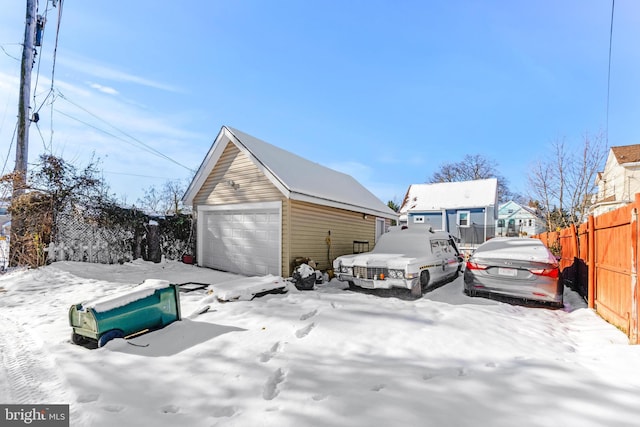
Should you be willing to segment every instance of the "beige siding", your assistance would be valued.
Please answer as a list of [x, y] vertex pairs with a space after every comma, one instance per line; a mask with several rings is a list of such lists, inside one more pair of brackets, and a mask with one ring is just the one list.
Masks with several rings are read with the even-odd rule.
[[[288, 260], [287, 266], [283, 265], [283, 274], [291, 269], [292, 264], [296, 257], [308, 257], [316, 261], [318, 269], [325, 270], [330, 267], [334, 258], [340, 255], [353, 253], [353, 240], [366, 240], [370, 242], [370, 249], [372, 249], [375, 241], [375, 217], [370, 215], [365, 219], [361, 213], [296, 201], [289, 201], [290, 205], [289, 209], [290, 213], [289, 224], [282, 230], [289, 229], [290, 252], [283, 255], [283, 261]], [[326, 241], [330, 230], [331, 245], [330, 248]]]
[[253, 163], [253, 162], [234, 145], [229, 143], [211, 173], [194, 199], [194, 210], [200, 205], [214, 205], [282, 200], [284, 198], [282, 194]]

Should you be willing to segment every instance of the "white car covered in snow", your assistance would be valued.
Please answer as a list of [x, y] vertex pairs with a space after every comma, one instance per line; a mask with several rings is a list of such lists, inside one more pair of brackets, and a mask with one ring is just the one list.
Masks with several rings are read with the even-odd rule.
[[410, 290], [413, 297], [420, 297], [429, 286], [455, 278], [461, 271], [463, 259], [452, 236], [444, 231], [434, 231], [423, 228], [414, 229], [408, 228], [389, 232], [381, 236], [371, 252], [337, 257], [333, 263], [334, 272], [338, 280], [348, 282], [351, 287], [356, 286], [369, 289], [405, 288]]

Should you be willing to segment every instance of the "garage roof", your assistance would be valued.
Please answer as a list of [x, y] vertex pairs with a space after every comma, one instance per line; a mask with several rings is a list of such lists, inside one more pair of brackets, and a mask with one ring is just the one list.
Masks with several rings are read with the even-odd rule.
[[211, 172], [226, 147], [230, 143], [235, 144], [267, 177], [287, 198], [380, 216], [386, 218], [397, 219], [397, 214], [384, 203], [352, 177], [301, 157], [231, 127], [223, 126], [185, 194], [182, 201], [191, 205], [195, 196]]

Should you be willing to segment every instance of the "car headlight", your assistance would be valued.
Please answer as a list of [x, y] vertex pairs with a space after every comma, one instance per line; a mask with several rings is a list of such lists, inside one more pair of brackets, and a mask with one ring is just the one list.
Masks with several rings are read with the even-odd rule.
[[404, 271], [402, 270], [393, 270], [389, 269], [388, 272], [389, 278], [394, 279], [404, 279]]
[[354, 268], [341, 265], [340, 268], [340, 272], [344, 274], [351, 275], [352, 277], [353, 273], [353, 269]]

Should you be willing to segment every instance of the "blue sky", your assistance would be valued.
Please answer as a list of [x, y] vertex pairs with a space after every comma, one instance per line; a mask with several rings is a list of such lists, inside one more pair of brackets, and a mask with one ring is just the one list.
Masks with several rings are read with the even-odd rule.
[[[31, 126], [29, 160], [35, 162], [39, 153], [50, 152], [82, 167], [94, 156], [100, 159], [105, 179], [119, 199], [133, 204], [149, 186], [160, 186], [167, 180], [188, 179], [201, 163], [222, 125], [231, 126], [306, 158], [352, 175], [383, 201], [401, 200], [410, 184], [425, 182], [442, 164], [459, 161], [467, 154], [480, 154], [496, 162], [512, 191], [527, 194], [527, 171], [533, 162], [544, 157], [552, 141], [564, 138], [568, 144], [580, 144], [584, 136], [607, 132], [610, 146], [640, 143], [640, 1], [618, 0], [615, 4], [608, 124], [607, 119], [607, 80], [611, 0], [469, 1], [458, 0], [424, 1], [306, 1], [262, 0], [157, 2], [147, 0], [96, 2], [66, 0], [63, 5], [56, 59], [53, 105], [49, 94], [58, 10], [50, 7], [43, 45], [34, 74], [35, 105], [41, 117], [38, 127]], [[0, 31], [0, 155], [5, 173], [14, 168], [15, 143], [11, 144], [17, 113], [21, 44], [24, 37], [25, 1], [3, 0]], [[39, 13], [44, 13], [46, 1], [40, 0]]]

